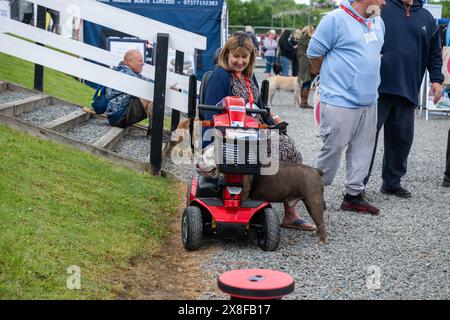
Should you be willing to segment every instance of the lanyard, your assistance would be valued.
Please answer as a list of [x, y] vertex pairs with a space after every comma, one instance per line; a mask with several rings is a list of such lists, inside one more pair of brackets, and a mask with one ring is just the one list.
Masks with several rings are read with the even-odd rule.
[[[253, 105], [254, 101], [253, 92], [252, 93], [250, 82], [248, 77], [246, 76], [244, 76], [249, 97], [249, 101], [250, 109], [253, 109]], [[239, 77], [236, 73], [234, 74], [237, 79], [239, 79]]]
[[253, 92], [252, 93], [250, 82], [248, 77], [246, 76], [244, 76], [249, 96], [249, 99], [250, 109], [253, 109], [253, 105], [254, 101]]
[[371, 28], [371, 23], [369, 20], [366, 25], [366, 23], [365, 20], [355, 14], [341, 3], [340, 6], [342, 9], [352, 17], [365, 26], [367, 26], [370, 31]]

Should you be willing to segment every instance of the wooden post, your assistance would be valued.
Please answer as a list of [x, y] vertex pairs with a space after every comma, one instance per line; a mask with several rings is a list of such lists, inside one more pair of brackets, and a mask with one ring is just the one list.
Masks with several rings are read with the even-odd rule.
[[[35, 64], [34, 85], [34, 89], [43, 92], [44, 86], [44, 67], [40, 65]], [[46, 12], [45, 8], [41, 6], [37, 6], [37, 26], [38, 28], [45, 29], [46, 19]], [[36, 44], [44, 46], [43, 45], [39, 43]]]
[[162, 160], [162, 148], [164, 116], [167, 68], [168, 44], [170, 34], [163, 33], [157, 33], [156, 54], [155, 72], [154, 95], [153, 105], [152, 126], [152, 131], [150, 154], [150, 162], [153, 175], [160, 175]]
[[[184, 64], [184, 53], [180, 51], [176, 50], [175, 67], [175, 72], [181, 74], [183, 74]], [[171, 131], [175, 131], [178, 126], [180, 117], [180, 113], [177, 109], [172, 109], [171, 116]]]
[[189, 127], [189, 131], [191, 139], [191, 149], [193, 153], [195, 148], [193, 138], [194, 120], [196, 115], [197, 89], [197, 79], [195, 75], [190, 75], [189, 80], [189, 85], [188, 106], [188, 117], [190, 120]]

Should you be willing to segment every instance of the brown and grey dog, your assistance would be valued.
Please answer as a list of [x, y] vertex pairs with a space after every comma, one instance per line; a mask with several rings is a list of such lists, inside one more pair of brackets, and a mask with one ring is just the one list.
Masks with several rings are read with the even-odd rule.
[[287, 76], [289, 77], [283, 76], [274, 76], [266, 79], [269, 81], [269, 105], [273, 105], [272, 100], [274, 96], [278, 90], [292, 92], [294, 93], [294, 106], [300, 106], [301, 101], [300, 93], [300, 89], [298, 83], [297, 77]]
[[327, 243], [329, 239], [326, 229], [324, 218], [324, 210], [325, 206], [324, 199], [324, 186], [321, 178], [322, 172], [306, 165], [300, 164], [293, 164], [286, 162], [280, 162], [279, 171], [274, 175], [261, 175], [256, 178], [257, 179], [251, 188], [253, 176], [245, 176], [248, 181], [244, 181], [244, 195], [248, 195], [251, 199], [260, 200], [277, 203], [287, 203], [291, 206], [295, 205], [299, 200], [303, 201], [307, 210], [317, 227], [317, 233], [321, 243]]

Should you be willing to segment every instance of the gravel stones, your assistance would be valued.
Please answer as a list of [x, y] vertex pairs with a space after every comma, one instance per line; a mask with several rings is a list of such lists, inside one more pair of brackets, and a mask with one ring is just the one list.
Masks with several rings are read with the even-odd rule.
[[64, 134], [76, 140], [91, 144], [95, 143], [98, 140], [109, 131], [111, 130], [111, 127], [106, 119], [97, 118], [92, 118], [87, 121], [64, 132]]
[[3, 104], [13, 101], [20, 100], [30, 97], [37, 94], [32, 92], [22, 91], [0, 91], [0, 105]]
[[18, 118], [37, 125], [41, 125], [67, 115], [73, 112], [80, 110], [80, 108], [76, 106], [72, 105], [49, 105], [40, 107], [30, 112], [23, 113], [18, 116]]
[[127, 135], [119, 141], [112, 151], [121, 155], [125, 157], [144, 162], [148, 157], [150, 153], [150, 144], [151, 138], [146, 136], [146, 131], [134, 128], [130, 128]]

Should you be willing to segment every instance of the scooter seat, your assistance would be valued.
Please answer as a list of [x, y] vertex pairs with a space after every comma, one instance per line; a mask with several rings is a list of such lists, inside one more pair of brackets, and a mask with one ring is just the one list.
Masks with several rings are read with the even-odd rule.
[[199, 176], [198, 182], [197, 189], [196, 197], [200, 198], [201, 197], [207, 198], [214, 197], [219, 197], [221, 193], [221, 188], [219, 184], [219, 180], [220, 179], [206, 176]]

